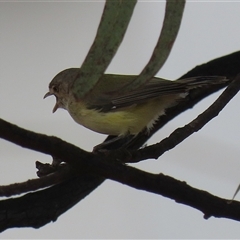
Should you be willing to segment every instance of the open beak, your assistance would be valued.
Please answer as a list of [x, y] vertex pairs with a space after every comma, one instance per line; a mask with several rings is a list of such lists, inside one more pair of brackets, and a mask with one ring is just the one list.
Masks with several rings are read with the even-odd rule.
[[[55, 95], [56, 99], [56, 103], [52, 111], [54, 113], [59, 107], [58, 100], [56, 96]], [[43, 99], [44, 99], [55, 94], [52, 94], [54, 93], [48, 92], [44, 95]]]
[[58, 103], [57, 101], [52, 111], [53, 114], [59, 107]]
[[49, 92], [48, 92], [44, 95], [43, 99], [47, 98], [48, 97], [53, 95], [53, 93]]

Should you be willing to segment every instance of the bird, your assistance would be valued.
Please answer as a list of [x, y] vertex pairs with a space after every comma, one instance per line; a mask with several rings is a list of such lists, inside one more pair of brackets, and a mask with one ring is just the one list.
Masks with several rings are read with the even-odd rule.
[[[75, 122], [91, 130], [102, 134], [113, 135], [119, 138], [129, 135], [135, 136], [145, 128], [149, 131], [160, 116], [164, 114], [166, 109], [175, 105], [186, 97], [192, 89], [199, 88], [207, 85], [216, 84], [221, 84], [229, 80], [224, 76], [202, 76], [187, 78], [175, 81], [154, 77], [141, 86], [128, 90], [128, 87], [137, 76], [133, 75], [103, 74], [95, 86], [81, 98], [75, 97], [73, 89], [73, 84], [78, 76], [80, 68], [68, 68], [57, 74], [52, 80], [49, 85], [49, 90], [44, 96], [44, 98], [54, 95], [56, 98], [56, 103], [53, 109], [53, 112], [60, 108], [66, 109]], [[82, 86], [85, 80], [79, 79]]]

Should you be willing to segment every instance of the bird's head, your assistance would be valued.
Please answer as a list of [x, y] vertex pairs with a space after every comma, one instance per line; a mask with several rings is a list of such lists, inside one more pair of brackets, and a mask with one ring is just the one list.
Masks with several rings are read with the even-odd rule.
[[55, 76], [52, 80], [49, 85], [49, 92], [48, 92], [44, 95], [44, 99], [47, 97], [54, 95], [56, 98], [56, 103], [53, 109], [53, 113], [59, 108], [67, 109], [69, 98], [69, 91], [76, 77], [78, 72], [79, 72], [79, 68], [71, 68], [62, 71]]

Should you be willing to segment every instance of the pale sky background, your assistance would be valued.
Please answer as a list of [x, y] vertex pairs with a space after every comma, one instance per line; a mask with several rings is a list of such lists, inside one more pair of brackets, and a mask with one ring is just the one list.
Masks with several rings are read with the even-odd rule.
[[[57, 73], [66, 68], [80, 66], [86, 55], [95, 35], [104, 5], [103, 1], [51, 2], [4, 2], [0, 1], [0, 64], [1, 68], [0, 75], [0, 117], [19, 126], [38, 132], [59, 137], [89, 151], [106, 137], [93, 132], [75, 123], [66, 111], [60, 109], [53, 115], [52, 110], [55, 103], [54, 97], [43, 100], [43, 96], [48, 90], [48, 84]], [[115, 182], [107, 180], [86, 198], [60, 217], [56, 222], [47, 225], [38, 230], [30, 228], [11, 229], [0, 234], [0, 238], [200, 238], [240, 238], [240, 223], [232, 220], [211, 218], [207, 220], [203, 220], [203, 214], [197, 210], [158, 195], [137, 190]], [[207, 191], [224, 198], [231, 198], [240, 180], [240, 170], [239, 125], [240, 117], [238, 105], [240, 95], [238, 95], [227, 106], [217, 118], [213, 120], [203, 129], [189, 138], [171, 151], [166, 153], [158, 161], [150, 160], [134, 166], [154, 173], [163, 173], [184, 181], [193, 186]], [[170, 79], [176, 79], [197, 65], [238, 50], [240, 45], [240, 2], [196, 1], [188, 1], [186, 6], [180, 32], [169, 58], [158, 76]], [[165, 2], [155, 1], [141, 1], [137, 5], [124, 41], [107, 71], [111, 73], [138, 74], [146, 64], [156, 43], [162, 23], [165, 6]], [[50, 156], [22, 148], [0, 139], [0, 185], [23, 181], [36, 177], [35, 161], [51, 162]], [[220, 94], [218, 93], [208, 98], [170, 123], [150, 140], [148, 144], [158, 142], [178, 126], [183, 126], [198, 115], [202, 111]], [[240, 200], [240, 193], [236, 198]]]

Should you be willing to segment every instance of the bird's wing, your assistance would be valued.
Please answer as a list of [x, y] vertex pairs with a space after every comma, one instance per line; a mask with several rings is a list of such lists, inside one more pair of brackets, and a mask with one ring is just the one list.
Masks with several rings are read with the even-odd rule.
[[[124, 91], [124, 84], [121, 92], [121, 86], [119, 89], [119, 84], [117, 84], [118, 88], [117, 89], [113, 89], [106, 91], [100, 91], [105, 93], [104, 94], [96, 95], [97, 96], [92, 103], [90, 108], [96, 108], [102, 111], [110, 111], [115, 109], [129, 106], [134, 104], [138, 104], [151, 99], [162, 96], [167, 95], [171, 95], [185, 93], [191, 89], [200, 87], [209, 84], [214, 84], [221, 83], [227, 79], [225, 77], [213, 76], [206, 76], [202, 77], [196, 77], [184, 79], [176, 81], [172, 81], [158, 78], [154, 78], [149, 81], [145, 85], [131, 91]], [[104, 79], [102, 82], [104, 88]], [[107, 75], [107, 77], [111, 77], [111, 75]]]

